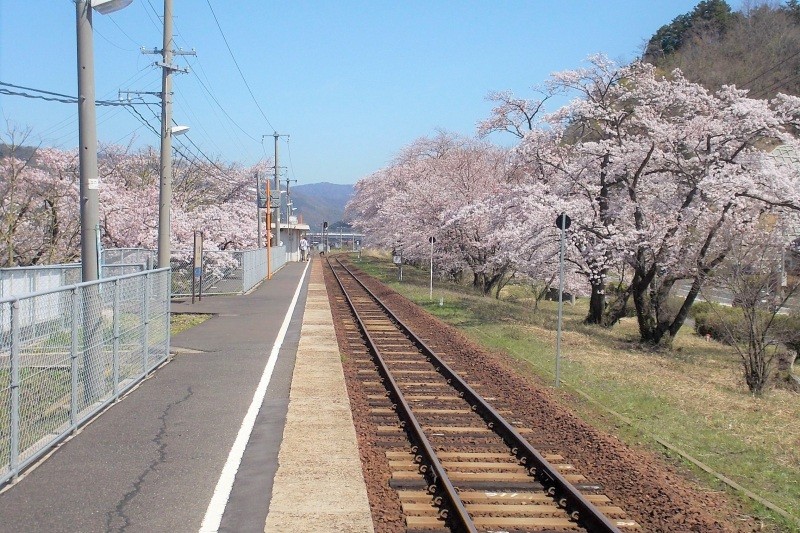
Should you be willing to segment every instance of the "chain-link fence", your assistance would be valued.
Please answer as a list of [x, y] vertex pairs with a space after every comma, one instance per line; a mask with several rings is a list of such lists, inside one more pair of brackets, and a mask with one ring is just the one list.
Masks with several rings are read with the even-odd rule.
[[157, 261], [157, 250], [141, 248], [110, 248], [102, 250], [102, 265], [129, 264], [137, 264], [154, 265]]
[[5, 483], [85, 421], [134, 385], [168, 357], [169, 345], [169, 269], [159, 269], [91, 282], [50, 289], [21, 296], [0, 299], [0, 484]]
[[[239, 294], [248, 292], [267, 276], [267, 248], [241, 251], [204, 251], [202, 257], [202, 295]], [[193, 270], [191, 251], [176, 251], [173, 255], [171, 263], [172, 271], [172, 296], [188, 296], [192, 294]], [[270, 268], [273, 273], [286, 264], [286, 250], [270, 248]], [[199, 292], [200, 287], [196, 287], [194, 291]]]
[[[267, 248], [239, 251], [204, 251], [202, 257], [202, 293], [206, 295], [235, 294], [246, 293], [267, 277]], [[16, 296], [49, 290], [81, 282], [81, 264], [71, 264], [7, 268], [0, 268], [0, 298]], [[140, 248], [122, 248], [118, 249], [103, 249], [102, 256], [101, 278], [106, 278], [144, 271], [155, 263], [157, 251]], [[171, 290], [173, 296], [188, 296], [192, 294], [193, 263], [191, 250], [177, 250], [172, 253], [171, 266], [172, 273]], [[274, 273], [287, 263], [287, 254], [284, 248], [270, 248], [270, 269]]]
[[[80, 283], [82, 275], [80, 263], [76, 264], [68, 264], [24, 267], [0, 268], [0, 298], [4, 298], [35, 293], [74, 284]], [[103, 265], [101, 271], [101, 277], [106, 278], [141, 272], [146, 269], [145, 263], [135, 263]]]

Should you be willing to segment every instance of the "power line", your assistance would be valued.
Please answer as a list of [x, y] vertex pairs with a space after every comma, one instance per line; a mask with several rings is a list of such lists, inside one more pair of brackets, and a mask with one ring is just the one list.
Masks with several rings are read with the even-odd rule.
[[296, 182], [296, 178], [293, 165], [291, 152], [290, 145], [289, 140], [290, 142], [290, 138], [287, 136], [286, 140], [288, 156], [289, 158], [289, 166], [292, 177]]
[[244, 76], [244, 75], [233, 53], [225, 35], [222, 29], [215, 13], [211, 5], [210, 0], [206, 0], [213, 17], [223, 39], [229, 52], [238, 71], [254, 102], [269, 126], [274, 131], [276, 130], [272, 125], [256, 99], [253, 92]]
[[[13, 91], [6, 89], [0, 89], [0, 94], [30, 98], [63, 103], [74, 104], [78, 103], [78, 98], [74, 96], [38, 89], [16, 85], [0, 81], [0, 85], [26, 91], [32, 91], [41, 94], [31, 94], [24, 92]], [[99, 106], [124, 106], [132, 104], [122, 102], [114, 102], [103, 100], [98, 100], [94, 103]], [[42, 96], [44, 95], [52, 95], [50, 96]]]
[[[200, 84], [206, 92], [213, 100], [226, 117], [243, 133], [249, 138], [255, 142], [260, 142], [260, 141], [245, 131], [227, 112], [222, 106], [221, 104], [202, 80], [196, 73], [194, 68], [191, 72], [195, 74], [196, 78]], [[192, 63], [187, 60], [191, 66]]]
[[125, 32], [121, 26], [114, 20], [114, 17], [108, 17], [111, 22], [118, 28], [120, 32], [132, 42], [135, 46], [139, 47], [141, 43], [139, 43], [132, 38], [129, 34]]
[[[149, 12], [145, 8], [145, 12], [152, 23], [157, 30], [161, 32], [163, 26], [158, 23], [152, 19]], [[163, 17], [157, 13], [150, 0], [146, 0], [148, 5], [158, 21]]]
[[785, 58], [781, 60], [777, 63], [763, 71], [749, 80], [743, 83], [742, 86], [746, 86], [748, 85], [779, 67], [788, 61], [799, 55], [800, 55], [800, 49], [798, 51]]
[[793, 72], [788, 75], [782, 79], [775, 82], [768, 87], [758, 92], [754, 97], [759, 98], [769, 95], [768, 94], [772, 91], [781, 87], [785, 83], [789, 81], [795, 77], [800, 76], [800, 72]]
[[[179, 140], [179, 144], [190, 153], [188, 155], [175, 146], [172, 147], [173, 151], [188, 161], [192, 164], [197, 164], [199, 157], [193, 153]], [[143, 126], [145, 126], [152, 131], [155, 135], [160, 137], [160, 132], [140, 113], [134, 107], [129, 109], [135, 116], [133, 117], [141, 122]], [[208, 158], [203, 154], [206, 159]]]
[[[199, 153], [207, 162], [219, 171], [224, 175], [230, 178], [231, 176], [214, 161], [210, 157], [206, 155], [203, 151], [188, 135], [184, 134], [182, 138], [178, 138], [178, 142], [183, 146], [182, 139], [186, 139]], [[160, 118], [156, 112], [151, 108], [151, 104], [146, 103], [147, 106], [157, 120], [160, 120]], [[172, 121], [174, 125], [179, 125], [174, 119]], [[160, 137], [162, 135], [159, 133], [155, 133]], [[182, 155], [186, 157], [183, 153]]]
[[129, 52], [132, 52], [136, 50], [125, 48], [117, 44], [113, 41], [108, 38], [104, 35], [96, 28], [94, 28], [93, 31], [109, 44], [114, 47], [121, 50]]
[[134, 107], [129, 107], [131, 108], [127, 108], [131, 114], [134, 114], [134, 118], [137, 118], [141, 123], [149, 128], [155, 135], [160, 137], [160, 132], [153, 127], [145, 117]]

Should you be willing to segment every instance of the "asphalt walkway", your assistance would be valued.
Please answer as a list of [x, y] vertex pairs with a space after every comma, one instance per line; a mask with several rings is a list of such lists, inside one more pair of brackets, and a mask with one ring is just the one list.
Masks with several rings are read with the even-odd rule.
[[[88, 424], [0, 495], [0, 532], [94, 532], [98, 531], [199, 532], [202, 523], [208, 531], [264, 531], [289, 401], [289, 392], [305, 306], [308, 263], [289, 263], [250, 295], [205, 297], [202, 302], [173, 304], [173, 312], [201, 312], [214, 314], [213, 318], [171, 339], [175, 357], [119, 402]], [[272, 349], [280, 335], [285, 335], [280, 351]], [[242, 440], [242, 427], [249, 423], [253, 430]], [[286, 318], [292, 300], [298, 302], [293, 313]]]

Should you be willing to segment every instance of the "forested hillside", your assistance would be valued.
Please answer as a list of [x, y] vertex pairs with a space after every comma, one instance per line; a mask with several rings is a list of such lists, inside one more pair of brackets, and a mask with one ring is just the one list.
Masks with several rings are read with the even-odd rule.
[[800, 1], [790, 0], [783, 4], [772, 2], [745, 2], [740, 12], [735, 12], [725, 0], [703, 0], [690, 12], [675, 18], [672, 22], [661, 27], [647, 42], [643, 56], [645, 60], [668, 72], [678, 67], [689, 80], [699, 83], [712, 91], [730, 84], [749, 90], [752, 98], [770, 98], [779, 92], [796, 95], [800, 93]]
[[291, 193], [293, 205], [303, 217], [303, 221], [311, 226], [312, 230], [317, 231], [324, 220], [334, 224], [342, 220], [345, 206], [353, 194], [353, 184], [335, 184], [323, 182], [321, 183], [299, 185], [291, 188]]

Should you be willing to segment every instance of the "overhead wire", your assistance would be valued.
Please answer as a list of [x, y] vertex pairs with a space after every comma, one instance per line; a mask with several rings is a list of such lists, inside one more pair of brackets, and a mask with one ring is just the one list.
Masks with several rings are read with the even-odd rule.
[[271, 123], [258, 102], [243, 73], [223, 31], [211, 4], [210, 0], [206, 0], [215, 22], [217, 26], [234, 63], [246, 87], [256, 106], [269, 126], [275, 131], [275, 129]]
[[289, 169], [291, 173], [292, 177], [292, 179], [296, 181], [296, 177], [294, 171], [293, 163], [292, 158], [290, 146], [290, 139], [287, 135], [286, 140], [287, 150], [289, 161]]
[[[17, 89], [24, 91], [32, 91], [40, 94], [33, 95], [28, 93], [18, 92], [0, 88], [0, 94], [24, 97], [34, 99], [38, 99], [63, 103], [74, 104], [78, 103], [78, 97], [55, 92], [12, 84], [0, 81], [0, 85]], [[122, 102], [117, 102], [105, 100], [96, 100], [95, 103], [98, 106], [124, 106], [129, 104]]]
[[105, 41], [112, 46], [118, 49], [129, 52], [135, 51], [135, 50], [123, 47], [106, 37], [106, 36], [95, 27], [94, 26], [93, 32], [101, 37]]
[[767, 95], [774, 90], [778, 89], [793, 78], [800, 76], [800, 72], [794, 72], [789, 74], [783, 78], [775, 82], [771, 85], [757, 92], [754, 96], [756, 98], [762, 98]]
[[[185, 159], [191, 164], [197, 165], [200, 158], [190, 150], [179, 140], [177, 141], [181, 148], [173, 145], [172, 150]], [[151, 131], [160, 138], [160, 132], [135, 108], [128, 109], [134, 114], [134, 118], [138, 120]], [[181, 150], [182, 147], [185, 150]], [[189, 152], [188, 156], [186, 152]]]
[[[242, 133], [255, 142], [259, 143], [259, 140], [254, 137], [246, 131], [231, 117], [211, 91], [202, 80], [198, 75], [194, 75], [200, 84], [206, 92], [212, 99], [216, 103], [219, 108], [232, 124], [236, 126]], [[189, 62], [190, 66], [192, 64]]]
[[137, 47], [141, 47], [141, 43], [138, 42], [131, 37], [114, 19], [114, 17], [108, 17], [108, 18], [117, 29], [126, 37]]
[[[159, 32], [161, 32], [163, 27], [163, 20], [161, 24], [154, 21], [145, 7], [145, 12], [153, 25], [154, 25]], [[164, 17], [158, 14], [150, 1], [151, 0], [147, 0], [147, 4], [155, 16], [156, 20], [160, 20]]]
[[[78, 117], [77, 110], [63, 119], [44, 129], [40, 133], [40, 135], [45, 136], [51, 135], [78, 122]], [[143, 77], [147, 72], [149, 66], [141, 69], [135, 73], [127, 80], [122, 84], [132, 83], [137, 81]], [[58, 139], [74, 134], [70, 131], [68, 134], [59, 136], [56, 138]], [[110, 95], [104, 95], [107, 100]]]
[[[213, 103], [223, 114], [231, 124], [243, 134], [254, 142], [259, 142], [256, 138], [239, 125], [222, 105], [219, 100], [214, 94], [210, 86], [210, 79], [203, 68], [202, 63], [198, 57], [193, 63], [187, 55], [183, 57], [190, 69], [190, 73], [194, 74], [194, 76], [207, 96], [211, 98], [209, 104]], [[158, 20], [162, 19], [152, 4], [151, 0], [147, 0], [144, 7], [147, 15], [155, 26], [158, 27], [153, 16]], [[181, 40], [186, 41], [178, 28], [176, 24], [173, 27], [173, 34], [179, 37]], [[208, 139], [211, 140], [211, 137], [208, 133], [202, 126], [202, 122], [197, 119], [197, 123]], [[206, 82], [204, 82], [196, 67], [206, 76]], [[235, 129], [229, 132], [234, 137], [238, 138], [238, 134]], [[212, 14], [217, 22], [217, 26], [222, 34], [221, 29], [212, 8]], [[190, 106], [187, 105], [187, 110], [197, 118]], [[223, 38], [228, 46], [227, 40], [223, 33]], [[220, 120], [220, 124], [225, 124], [225, 121]], [[212, 104], [212, 112], [216, 113]], [[241, 145], [245, 144], [239, 139]], [[212, 159], [205, 157], [211, 162]], [[243, 75], [240, 68], [240, 75]], [[228, 45], [229, 53], [231, 51]], [[263, 116], [263, 110], [260, 110]], [[246, 79], [244, 84], [247, 84]]]
[[749, 85], [753, 82], [776, 69], [781, 66], [788, 61], [800, 55], [800, 49], [798, 51], [783, 59], [779, 61], [775, 64], [758, 74], [749, 80], [741, 84], [744, 87]]
[[[227, 171], [223, 169], [212, 159], [186, 134], [184, 134], [180, 138], [176, 138], [178, 143], [184, 146], [188, 151], [188, 147], [182, 144], [183, 138], [192, 145], [202, 157], [202, 158], [219, 171], [230, 178], [230, 176]], [[148, 102], [147, 106], [156, 119], [160, 121], [160, 118], [152, 108]], [[174, 126], [179, 124], [173, 119]], [[162, 134], [157, 133], [158, 137]]]

